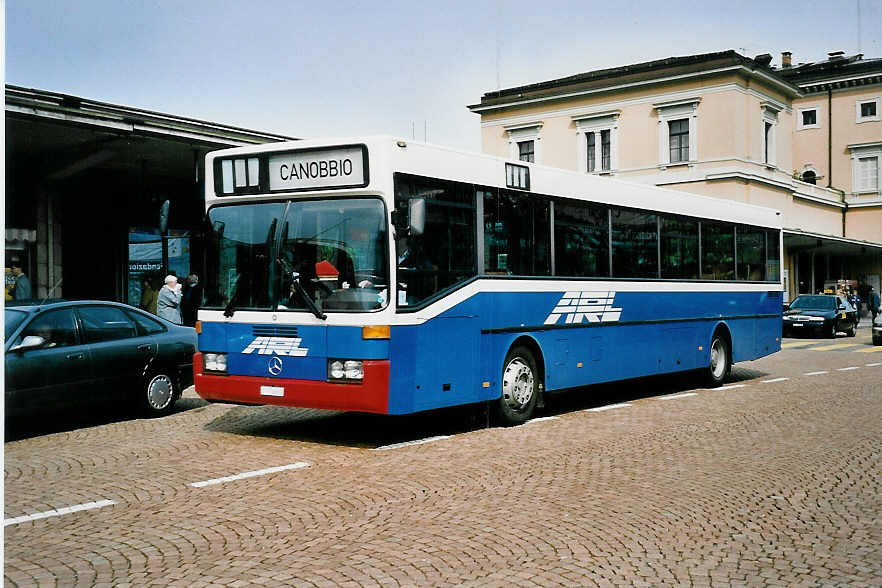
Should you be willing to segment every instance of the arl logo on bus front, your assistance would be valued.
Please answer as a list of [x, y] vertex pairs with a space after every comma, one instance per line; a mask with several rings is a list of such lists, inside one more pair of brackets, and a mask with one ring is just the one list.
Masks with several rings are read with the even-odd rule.
[[544, 324], [549, 325], [557, 324], [563, 316], [563, 324], [579, 324], [585, 322], [594, 323], [618, 321], [623, 309], [613, 307], [616, 292], [607, 292], [577, 291], [575, 292], [566, 292], [546, 319]]
[[275, 337], [256, 337], [250, 344], [243, 349], [241, 353], [246, 354], [250, 354], [256, 351], [260, 355], [275, 355], [295, 357], [302, 357], [306, 356], [308, 352], [308, 348], [300, 348], [301, 338]]
[[348, 186], [361, 186], [365, 184], [364, 150], [360, 147], [344, 147], [344, 148], [314, 151], [284, 153], [272, 155], [269, 159], [269, 177], [271, 190], [296, 190]]

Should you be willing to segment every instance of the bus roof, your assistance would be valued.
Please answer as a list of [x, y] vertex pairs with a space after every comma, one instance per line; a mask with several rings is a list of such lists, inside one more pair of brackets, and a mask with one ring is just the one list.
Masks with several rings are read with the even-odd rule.
[[[348, 145], [365, 145], [368, 150], [370, 165], [370, 184], [359, 192], [372, 192], [390, 189], [391, 171], [506, 189], [506, 163], [530, 168], [530, 193], [547, 196], [577, 199], [611, 205], [781, 229], [783, 225], [782, 213], [770, 208], [604, 176], [583, 173], [484, 154], [471, 152], [389, 136], [364, 137], [324, 138], [281, 142], [227, 149], [209, 153], [206, 160], [206, 178], [212, 178], [212, 161], [217, 158], [237, 155], [282, 152]], [[213, 194], [213, 182], [207, 182], [207, 193]]]

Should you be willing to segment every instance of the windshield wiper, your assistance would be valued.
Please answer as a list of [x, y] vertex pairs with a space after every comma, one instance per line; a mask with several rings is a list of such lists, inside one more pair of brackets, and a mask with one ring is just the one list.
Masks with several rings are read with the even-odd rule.
[[292, 284], [300, 294], [313, 314], [318, 318], [322, 320], [326, 320], [328, 315], [322, 313], [312, 298], [308, 294], [300, 282], [300, 276], [298, 272], [291, 272], [292, 280]]
[[300, 276], [299, 272], [295, 271], [291, 263], [283, 257], [278, 257], [277, 260], [282, 269], [283, 274], [287, 276], [291, 276], [293, 286], [305, 301], [310, 311], [318, 318], [325, 321], [328, 317], [319, 309], [315, 302], [308, 294], [300, 282]]

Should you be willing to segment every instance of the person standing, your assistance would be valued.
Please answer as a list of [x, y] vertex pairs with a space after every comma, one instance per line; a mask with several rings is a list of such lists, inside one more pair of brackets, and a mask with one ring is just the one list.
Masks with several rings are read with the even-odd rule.
[[191, 273], [187, 278], [185, 287], [183, 293], [181, 306], [183, 323], [188, 326], [194, 326], [197, 318], [198, 309], [202, 299], [202, 287], [199, 283], [199, 279], [197, 274]]
[[879, 293], [875, 292], [874, 287], [871, 286], [869, 292], [869, 297], [868, 302], [872, 316], [874, 322], [880, 311], [880, 297]]
[[160, 289], [157, 301], [157, 315], [175, 324], [182, 324], [181, 310], [180, 307], [182, 297], [181, 290], [181, 286], [174, 275], [167, 275], [165, 279], [165, 285]]
[[157, 309], [158, 295], [157, 291], [154, 288], [150, 276], [145, 275], [142, 279], [142, 291], [139, 306], [141, 309], [152, 314], [156, 314]]
[[13, 257], [10, 262], [12, 272], [15, 277], [15, 282], [13, 294], [13, 300], [26, 300], [32, 297], [30, 280], [28, 278], [23, 272], [22, 264], [19, 258]]

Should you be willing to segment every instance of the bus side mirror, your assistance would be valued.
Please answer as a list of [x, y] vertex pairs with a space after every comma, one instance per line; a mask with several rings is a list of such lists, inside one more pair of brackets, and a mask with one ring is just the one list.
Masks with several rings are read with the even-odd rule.
[[426, 200], [423, 198], [415, 198], [408, 201], [408, 216], [409, 234], [413, 236], [421, 235], [424, 233], [426, 216]]

